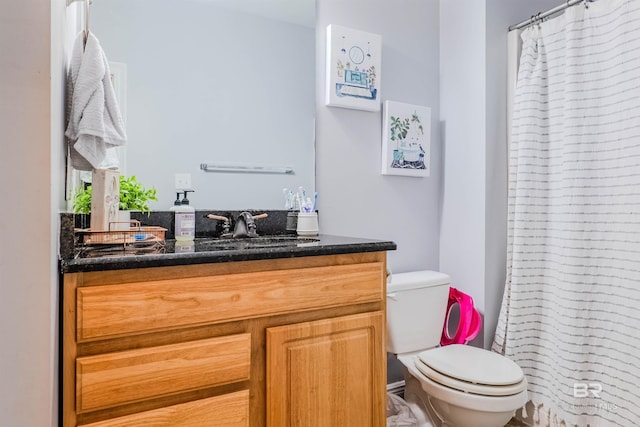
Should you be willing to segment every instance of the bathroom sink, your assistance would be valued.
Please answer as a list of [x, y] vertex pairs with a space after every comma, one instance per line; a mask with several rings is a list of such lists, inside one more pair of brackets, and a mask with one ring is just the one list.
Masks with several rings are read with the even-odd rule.
[[300, 237], [292, 235], [279, 235], [275, 236], [262, 236], [254, 238], [211, 239], [196, 239], [195, 244], [195, 250], [198, 252], [207, 251], [230, 250], [254, 249], [299, 246], [312, 246], [318, 244], [319, 239], [314, 238]]

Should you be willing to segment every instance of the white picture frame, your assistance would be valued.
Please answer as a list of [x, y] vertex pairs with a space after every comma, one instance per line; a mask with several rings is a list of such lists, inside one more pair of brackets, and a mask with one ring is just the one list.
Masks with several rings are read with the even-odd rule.
[[431, 123], [431, 108], [388, 100], [384, 102], [383, 111], [382, 154], [381, 159], [382, 167], [381, 174], [386, 175], [397, 175], [417, 177], [430, 177], [430, 145]]
[[332, 24], [327, 26], [326, 32], [327, 38], [326, 49], [326, 106], [372, 111], [380, 111], [381, 87], [381, 36], [379, 35]]

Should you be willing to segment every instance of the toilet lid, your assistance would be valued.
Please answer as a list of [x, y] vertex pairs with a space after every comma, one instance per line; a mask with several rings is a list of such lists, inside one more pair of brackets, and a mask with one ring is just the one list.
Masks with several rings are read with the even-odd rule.
[[516, 363], [501, 355], [490, 351], [469, 346], [454, 344], [422, 352], [418, 355], [416, 366], [423, 374], [438, 383], [461, 390], [479, 394], [498, 395], [505, 395], [519, 393], [526, 385], [522, 370]]

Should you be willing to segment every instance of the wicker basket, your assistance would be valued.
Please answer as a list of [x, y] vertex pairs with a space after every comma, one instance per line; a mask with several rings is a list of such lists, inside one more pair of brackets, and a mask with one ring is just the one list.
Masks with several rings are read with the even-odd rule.
[[140, 226], [140, 221], [132, 220], [127, 228], [123, 230], [111, 230], [111, 228], [116, 228], [119, 223], [109, 223], [110, 230], [106, 231], [94, 231], [90, 229], [76, 229], [75, 232], [79, 239], [79, 243], [84, 245], [101, 244], [126, 244], [148, 242], [163, 242], [165, 239], [165, 233], [167, 229], [155, 226]]

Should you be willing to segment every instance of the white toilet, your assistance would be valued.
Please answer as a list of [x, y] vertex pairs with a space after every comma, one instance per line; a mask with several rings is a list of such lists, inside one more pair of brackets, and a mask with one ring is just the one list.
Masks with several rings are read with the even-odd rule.
[[503, 427], [513, 416], [516, 410], [527, 403], [527, 382], [520, 367], [512, 361], [501, 355], [484, 349], [458, 344], [439, 347], [449, 296], [450, 278], [445, 274], [432, 271], [418, 271], [409, 273], [393, 274], [387, 284], [387, 351], [395, 354], [405, 367], [405, 399], [418, 419], [418, 427]]

